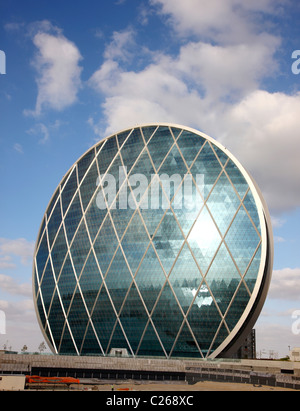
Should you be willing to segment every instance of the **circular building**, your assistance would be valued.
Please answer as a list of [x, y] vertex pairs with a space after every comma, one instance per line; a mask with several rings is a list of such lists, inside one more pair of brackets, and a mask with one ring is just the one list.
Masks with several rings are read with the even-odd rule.
[[255, 182], [228, 150], [211, 138], [195, 130], [171, 124], [153, 124], [131, 128], [106, 138], [87, 151], [70, 169], [59, 184], [47, 208], [40, 227], [34, 255], [33, 278], [34, 301], [40, 326], [48, 344], [54, 353], [85, 355], [105, 355], [124, 348], [133, 356], [192, 357], [205, 358], [226, 357], [236, 351], [250, 332], [258, 317], [266, 297], [272, 271], [273, 245], [271, 226], [267, 208]]

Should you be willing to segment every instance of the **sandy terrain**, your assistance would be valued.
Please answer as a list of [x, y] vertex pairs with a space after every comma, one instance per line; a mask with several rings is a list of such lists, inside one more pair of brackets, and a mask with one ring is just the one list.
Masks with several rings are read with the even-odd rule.
[[166, 391], [171, 391], [175, 392], [182, 391], [294, 391], [288, 389], [277, 387], [261, 386], [256, 386], [248, 384], [225, 383], [219, 382], [210, 382], [199, 382], [193, 385], [189, 385], [184, 383], [180, 384], [172, 383], [134, 383], [134, 382], [115, 384], [113, 385], [109, 384], [93, 386], [91, 385], [79, 387], [84, 390], [112, 391], [112, 387], [115, 392], [128, 391], [153, 391], [157, 392]]

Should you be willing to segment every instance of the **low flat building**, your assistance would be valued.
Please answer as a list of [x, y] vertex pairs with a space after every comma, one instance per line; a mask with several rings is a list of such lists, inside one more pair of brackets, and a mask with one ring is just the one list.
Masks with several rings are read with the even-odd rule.
[[293, 351], [290, 351], [290, 355], [289, 356], [291, 361], [300, 361], [300, 347], [296, 347], [291, 350]]

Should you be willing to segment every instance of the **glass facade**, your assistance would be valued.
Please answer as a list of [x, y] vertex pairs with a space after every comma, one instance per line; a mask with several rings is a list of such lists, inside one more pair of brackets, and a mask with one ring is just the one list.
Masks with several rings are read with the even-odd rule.
[[78, 160], [64, 177], [53, 196], [43, 218], [36, 245], [33, 271], [34, 299], [39, 323], [49, 345], [55, 353], [85, 355], [108, 355], [113, 348], [126, 348], [131, 355], [149, 356], [210, 358], [224, 353], [234, 341], [245, 338], [245, 326], [257, 317], [257, 308], [265, 298], [271, 269], [271, 236], [267, 212], [251, 178], [227, 150], [212, 139], [194, 130], [173, 125], [158, 124], [137, 127], [114, 135], [99, 142]]

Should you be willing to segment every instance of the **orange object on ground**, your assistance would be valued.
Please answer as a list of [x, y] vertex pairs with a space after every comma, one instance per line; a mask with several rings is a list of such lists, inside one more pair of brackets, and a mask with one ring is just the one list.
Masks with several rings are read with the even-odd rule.
[[80, 383], [79, 379], [74, 378], [70, 377], [50, 377], [32, 376], [26, 376], [26, 383], [30, 384], [35, 383], [49, 383], [56, 384], [78, 384]]

